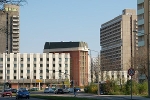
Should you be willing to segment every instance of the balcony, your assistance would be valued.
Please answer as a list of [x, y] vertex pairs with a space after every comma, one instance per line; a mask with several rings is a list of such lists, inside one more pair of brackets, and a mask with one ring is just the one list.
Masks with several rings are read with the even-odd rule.
[[19, 43], [13, 43], [13, 45], [19, 45]]
[[15, 29], [19, 30], [19, 27], [13, 27], [13, 29], [14, 29], [17, 30]]
[[20, 40], [18, 39], [14, 39], [12, 40], [18, 42]]
[[138, 30], [138, 36], [140, 36], [144, 35], [144, 30], [140, 30], [139, 32]]
[[13, 33], [18, 34], [20, 32], [18, 31], [13, 31]]
[[144, 2], [144, 0], [137, 0], [137, 4], [140, 4]]
[[14, 22], [18, 22], [20, 20], [18, 19], [13, 19]]
[[144, 19], [140, 19], [142, 20], [138, 20], [138, 25], [143, 25], [144, 23]]
[[139, 41], [138, 44], [138, 46], [144, 46], [145, 42], [144, 44], [144, 41]]
[[144, 12], [144, 8], [137, 10], [137, 15], [143, 14]]
[[14, 26], [19, 25], [19, 23], [13, 23]]

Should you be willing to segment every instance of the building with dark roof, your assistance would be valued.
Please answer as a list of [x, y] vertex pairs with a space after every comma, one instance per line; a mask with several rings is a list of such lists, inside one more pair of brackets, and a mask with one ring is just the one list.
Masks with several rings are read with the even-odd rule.
[[74, 81], [74, 85], [77, 86], [83, 86], [88, 84], [88, 73], [89, 75], [88, 70], [88, 44], [85, 42], [71, 42], [73, 41], [67, 42], [63, 42], [64, 41], [60, 42], [47, 42], [45, 43], [43, 52], [46, 53], [59, 53], [61, 57], [61, 53], [70, 53], [70, 79]]

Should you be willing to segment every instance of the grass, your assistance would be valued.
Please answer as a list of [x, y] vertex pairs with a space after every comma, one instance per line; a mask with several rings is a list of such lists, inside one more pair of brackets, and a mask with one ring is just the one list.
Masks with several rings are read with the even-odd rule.
[[97, 99], [92, 99], [84, 98], [70, 97], [64, 97], [50, 96], [41, 96], [37, 95], [33, 95], [30, 97], [36, 98], [48, 100], [95, 100]]

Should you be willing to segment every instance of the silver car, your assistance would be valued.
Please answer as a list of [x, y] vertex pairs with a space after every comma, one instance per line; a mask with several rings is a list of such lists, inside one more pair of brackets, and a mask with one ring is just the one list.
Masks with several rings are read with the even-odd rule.
[[51, 88], [45, 88], [44, 93], [54, 93], [54, 90]]

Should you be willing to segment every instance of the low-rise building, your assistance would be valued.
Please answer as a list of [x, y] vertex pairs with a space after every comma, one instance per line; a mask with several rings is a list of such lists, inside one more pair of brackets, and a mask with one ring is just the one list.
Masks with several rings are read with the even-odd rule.
[[[18, 53], [16, 54], [12, 53], [8, 54], [2, 53], [4, 54], [0, 54], [0, 83], [4, 83], [5, 81], [11, 83], [11, 87], [14, 88], [18, 88], [18, 84], [20, 88], [21, 87], [35, 87], [39, 86], [44, 87], [48, 85], [56, 84], [58, 85], [63, 83], [63, 81], [68, 81], [69, 84], [70, 78], [70, 54], [68, 53], [54, 53], [56, 54], [50, 53], [41, 53], [43, 54], [37, 53], [29, 53], [31, 54], [24, 53], [22, 54]], [[40, 85], [39, 83], [40, 81]]]

